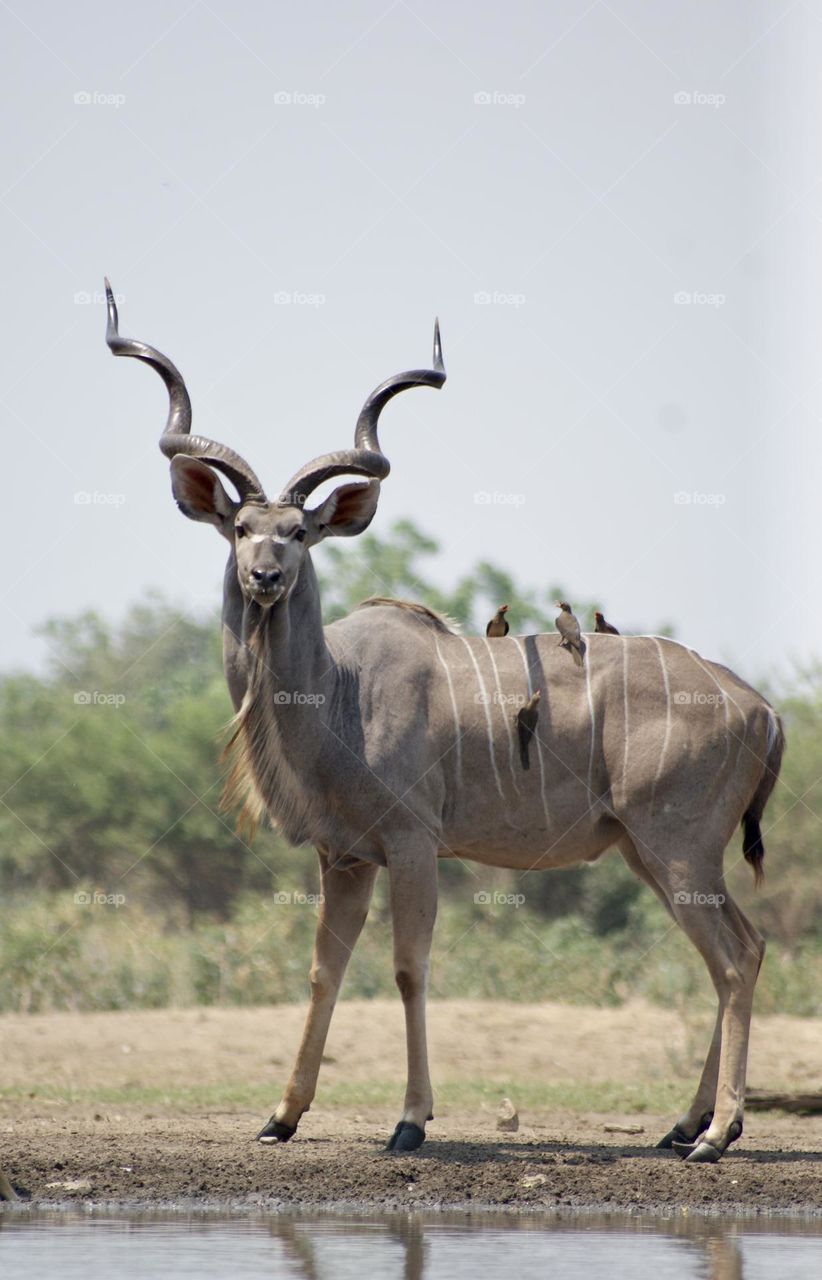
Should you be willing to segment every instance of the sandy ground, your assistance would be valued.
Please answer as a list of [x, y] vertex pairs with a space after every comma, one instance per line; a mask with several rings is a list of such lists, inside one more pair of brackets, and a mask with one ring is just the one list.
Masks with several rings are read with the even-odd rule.
[[[389, 1157], [381, 1150], [399, 1115], [404, 1077], [404, 1033], [399, 1002], [343, 1002], [335, 1014], [317, 1099], [288, 1146], [262, 1147], [251, 1139], [280, 1096], [305, 1013], [300, 1007], [0, 1017], [3, 1086], [24, 1090], [24, 1096], [0, 1102], [0, 1161], [14, 1184], [30, 1193], [35, 1202], [78, 1201], [154, 1206], [182, 1203], [236, 1208], [275, 1205], [381, 1208], [494, 1206], [514, 1210], [572, 1207], [708, 1212], [822, 1214], [822, 1119], [749, 1112], [744, 1136], [718, 1166], [691, 1167], [652, 1146], [674, 1119], [672, 1114], [588, 1112], [521, 1107], [518, 1133], [497, 1132], [495, 1104], [438, 1106], [425, 1147], [411, 1156]], [[494, 1082], [677, 1082], [683, 1104], [694, 1085], [708, 1035], [707, 1026], [683, 1026], [673, 1013], [637, 1003], [615, 1010], [452, 1001], [432, 1003], [429, 1016], [434, 1084], [471, 1079]], [[818, 1089], [822, 1072], [822, 1022], [789, 1017], [755, 1019], [748, 1082], [761, 1088]], [[270, 1086], [270, 1107], [201, 1108], [121, 1103], [112, 1089], [173, 1088], [190, 1085]], [[323, 1088], [386, 1082], [398, 1101], [393, 1107], [324, 1104]], [[54, 1098], [56, 1090], [100, 1092], [100, 1099], [81, 1104]], [[643, 1134], [628, 1136], [606, 1132], [606, 1124], [641, 1124]]]

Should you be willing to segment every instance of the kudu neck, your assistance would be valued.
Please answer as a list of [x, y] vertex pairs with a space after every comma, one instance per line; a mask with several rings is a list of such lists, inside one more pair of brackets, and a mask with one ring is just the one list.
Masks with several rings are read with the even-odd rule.
[[333, 664], [326, 644], [322, 618], [319, 586], [310, 555], [306, 555], [294, 589], [288, 599], [265, 610], [254, 604], [246, 605], [243, 622], [244, 641], [264, 665], [275, 683], [283, 688], [310, 688], [308, 682], [329, 671]]

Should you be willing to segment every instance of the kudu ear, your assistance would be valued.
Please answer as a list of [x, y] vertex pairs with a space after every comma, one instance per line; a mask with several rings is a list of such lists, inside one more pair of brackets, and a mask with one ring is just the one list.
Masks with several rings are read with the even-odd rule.
[[369, 525], [376, 511], [380, 493], [380, 482], [376, 478], [368, 481], [344, 484], [335, 489], [321, 505], [308, 513], [313, 527], [313, 542], [318, 542], [327, 536], [354, 536], [364, 531]]
[[216, 474], [208, 465], [194, 458], [179, 454], [173, 457], [170, 464], [173, 496], [183, 514], [196, 521], [212, 523], [229, 539], [233, 538], [232, 523], [239, 504], [230, 498]]

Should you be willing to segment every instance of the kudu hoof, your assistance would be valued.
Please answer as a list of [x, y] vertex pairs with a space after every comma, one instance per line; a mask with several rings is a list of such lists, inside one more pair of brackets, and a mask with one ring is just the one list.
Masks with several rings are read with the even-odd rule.
[[284, 1143], [290, 1140], [296, 1131], [296, 1126], [292, 1127], [272, 1117], [256, 1136], [256, 1141], [265, 1144]]
[[674, 1126], [656, 1145], [656, 1149], [671, 1149], [676, 1145], [681, 1145], [689, 1142], [688, 1136], [678, 1126]]
[[385, 1150], [394, 1154], [400, 1154], [417, 1150], [423, 1143], [425, 1139], [425, 1131], [413, 1122], [400, 1121], [396, 1127], [387, 1145]]
[[695, 1133], [687, 1134], [680, 1126], [676, 1125], [656, 1144], [657, 1149], [674, 1149], [679, 1145], [687, 1145], [690, 1150], [695, 1144], [695, 1139], [703, 1132], [707, 1130], [713, 1118], [713, 1112], [705, 1112], [701, 1118], [698, 1128]]
[[717, 1163], [721, 1157], [721, 1151], [711, 1143], [703, 1140], [697, 1143], [674, 1143], [673, 1148], [677, 1154], [684, 1159], [686, 1163]]
[[698, 1142], [682, 1143], [676, 1142], [672, 1143], [674, 1151], [689, 1163], [717, 1163], [727, 1147], [741, 1135], [743, 1127], [741, 1121], [733, 1121], [729, 1127], [727, 1137], [719, 1144], [709, 1142], [705, 1140]]

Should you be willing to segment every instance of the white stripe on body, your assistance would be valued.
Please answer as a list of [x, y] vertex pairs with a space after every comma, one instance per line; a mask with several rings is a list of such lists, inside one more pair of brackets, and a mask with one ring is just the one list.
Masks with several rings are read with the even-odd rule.
[[[700, 656], [694, 651], [689, 648], [688, 653], [696, 664], [711, 681], [721, 693], [724, 716], [727, 734], [725, 754], [723, 758], [723, 767], [727, 759], [730, 749], [730, 738], [732, 734], [736, 737], [738, 742], [736, 758], [734, 764], [734, 771], [737, 766], [747, 732], [747, 718], [738, 703], [706, 666]], [[728, 706], [729, 701], [736, 708], [742, 721], [743, 728], [741, 737], [737, 734], [733, 734], [730, 723], [730, 717]]]
[[462, 786], [462, 750], [461, 741], [463, 736], [460, 727], [459, 713], [451, 673], [447, 663], [442, 655], [436, 634], [434, 640], [437, 656], [445, 672], [452, 708], [454, 718], [455, 736], [456, 769], [458, 786]]
[[590, 672], [591, 646], [586, 644], [585, 665], [586, 690], [591, 724], [591, 738], [589, 756], [587, 785], [589, 796], [589, 808], [592, 803], [591, 798], [593, 789], [592, 785], [595, 745], [595, 712], [592, 694]]
[[[551, 823], [545, 792], [545, 776], [541, 742], [538, 727], [531, 740], [536, 742], [540, 774], [541, 796], [547, 826], [549, 830]], [[519, 649], [526, 675], [529, 699], [534, 691], [531, 673], [524, 647], [520, 637], [515, 637], [515, 643]], [[546, 694], [543, 690], [542, 695], [547, 701]]]
[[657, 784], [661, 776], [672, 729], [672, 710], [670, 684], [663, 651], [659, 641], [656, 637], [651, 637], [657, 651], [663, 676], [666, 698], [666, 723], [665, 734], [651, 794], [652, 803], [654, 798]]
[[494, 673], [498, 701], [508, 737], [509, 749], [509, 764], [513, 786], [516, 793], [521, 795], [516, 776], [515, 763], [514, 738], [511, 723], [512, 717], [509, 712], [502, 690], [499, 673], [493, 653], [493, 646], [490, 640], [485, 637], [485, 642]]
[[480, 689], [480, 694], [485, 714], [490, 758], [497, 788], [502, 799], [505, 798], [495, 757], [493, 731], [487, 693], [481, 672], [469, 642], [465, 637], [460, 636], [459, 638], [465, 646], [468, 652], [475, 671]]
[[627, 771], [629, 747], [629, 711], [628, 688], [628, 653], [629, 649], [627, 644], [623, 644], [623, 697], [624, 719], [623, 734], [624, 742], [622, 776], [623, 805], [627, 805]]

